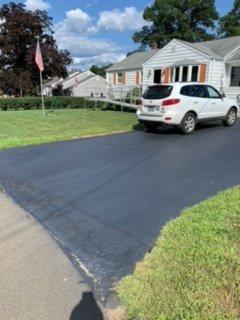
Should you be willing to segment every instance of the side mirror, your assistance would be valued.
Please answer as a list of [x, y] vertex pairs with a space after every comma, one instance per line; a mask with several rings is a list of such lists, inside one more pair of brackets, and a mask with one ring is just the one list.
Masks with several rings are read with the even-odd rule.
[[224, 92], [222, 95], [222, 98], [225, 98], [226, 96]]

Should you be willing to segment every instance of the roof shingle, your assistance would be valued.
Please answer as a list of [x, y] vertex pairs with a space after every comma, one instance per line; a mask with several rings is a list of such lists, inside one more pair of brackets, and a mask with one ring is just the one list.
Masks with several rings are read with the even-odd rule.
[[143, 64], [144, 63], [157, 53], [160, 50], [152, 50], [150, 51], [142, 52], [138, 52], [134, 53], [125, 59], [117, 63], [110, 67], [105, 71], [109, 72], [114, 71], [128, 70], [132, 70], [141, 69]]
[[180, 40], [177, 41], [179, 41], [210, 56], [210, 57], [221, 60], [229, 54], [234, 50], [240, 46], [240, 36], [234, 36], [236, 37], [231, 37], [223, 39], [219, 39], [210, 41], [191, 43]]

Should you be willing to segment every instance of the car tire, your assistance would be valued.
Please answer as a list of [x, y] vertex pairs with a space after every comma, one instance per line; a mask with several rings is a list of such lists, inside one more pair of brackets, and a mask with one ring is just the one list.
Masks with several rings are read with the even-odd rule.
[[183, 133], [183, 134], [188, 135], [192, 134], [194, 131], [196, 127], [197, 122], [197, 118], [195, 114], [191, 112], [188, 112], [184, 117], [181, 124], [181, 129]]
[[236, 123], [237, 119], [237, 112], [235, 108], [230, 108], [230, 110], [228, 112], [226, 117], [223, 121], [223, 125], [227, 127], [233, 126]]

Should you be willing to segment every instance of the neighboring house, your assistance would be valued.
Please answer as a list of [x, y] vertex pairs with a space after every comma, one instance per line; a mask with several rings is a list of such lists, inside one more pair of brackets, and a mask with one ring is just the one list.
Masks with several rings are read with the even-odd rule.
[[240, 93], [240, 36], [198, 43], [191, 43], [174, 39], [149, 59], [143, 63], [143, 82], [142, 80], [143, 89], [150, 85], [158, 83], [165, 83], [186, 81], [191, 82], [196, 81], [202, 83], [206, 82], [213, 85], [219, 90], [224, 93], [229, 97], [236, 98]]
[[[44, 82], [43, 89], [43, 95], [48, 97], [52, 97], [54, 94], [55, 96], [54, 92], [56, 89], [57, 91], [59, 87], [63, 80], [64, 79], [62, 79], [55, 77], [53, 79], [45, 83]], [[61, 95], [60, 91], [59, 94], [56, 95]]]
[[108, 94], [109, 98], [118, 99], [124, 98], [128, 91], [136, 87], [142, 87], [142, 80], [143, 64], [156, 54], [160, 50], [152, 50], [150, 51], [142, 52], [138, 52], [134, 53], [125, 59], [115, 64], [106, 70], [106, 79], [108, 87]]
[[83, 97], [104, 97], [106, 94], [106, 80], [102, 77], [93, 73], [94, 72], [88, 71], [84, 71], [86, 72], [78, 72], [78, 73], [71, 76], [70, 78], [65, 80], [62, 84], [62, 88], [64, 93], [64, 95], [70, 96]]
[[44, 95], [49, 97], [54, 96], [65, 96], [88, 97], [101, 97], [106, 96], [106, 80], [100, 76], [95, 74], [90, 71], [83, 72], [75, 72], [69, 75], [67, 79], [59, 78], [55, 78], [48, 82], [43, 85], [43, 91]]

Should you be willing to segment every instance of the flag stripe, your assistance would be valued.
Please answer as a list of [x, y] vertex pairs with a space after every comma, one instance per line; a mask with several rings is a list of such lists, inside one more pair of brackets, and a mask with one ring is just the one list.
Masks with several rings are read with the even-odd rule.
[[37, 45], [35, 57], [35, 61], [40, 71], [43, 72], [44, 70], [44, 66], [42, 57], [40, 45], [39, 41], [38, 40]]

